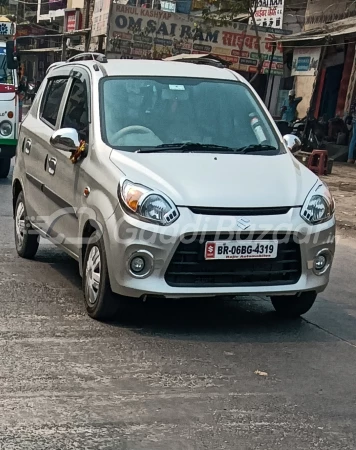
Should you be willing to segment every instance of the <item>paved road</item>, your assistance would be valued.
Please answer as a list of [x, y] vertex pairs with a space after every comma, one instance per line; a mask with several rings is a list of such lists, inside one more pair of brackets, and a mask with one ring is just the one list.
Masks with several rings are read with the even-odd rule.
[[[36, 261], [30, 262], [17, 258], [13, 246], [9, 180], [0, 182], [0, 356], [0, 449], [28, 450], [109, 449], [142, 450], [261, 449], [265, 450], [356, 449], [356, 291], [355, 282], [356, 241], [349, 239], [340, 241], [331, 284], [305, 319], [292, 323], [279, 323], [266, 299], [235, 303], [199, 302], [159, 302], [143, 304], [117, 324], [102, 324], [89, 319], [84, 312], [77, 265], [53, 247], [42, 245]], [[267, 372], [267, 377], [255, 374], [256, 370]]]

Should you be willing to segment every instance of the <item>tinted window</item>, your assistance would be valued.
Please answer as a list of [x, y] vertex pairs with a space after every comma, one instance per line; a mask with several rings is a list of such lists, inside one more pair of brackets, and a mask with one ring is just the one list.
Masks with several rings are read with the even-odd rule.
[[14, 84], [13, 73], [13, 71], [8, 69], [7, 66], [6, 52], [6, 48], [0, 48], [0, 83], [5, 84]]
[[88, 106], [87, 87], [85, 81], [75, 80], [71, 88], [70, 92], [63, 116], [62, 127], [65, 128], [73, 128], [77, 130], [81, 139], [88, 142], [89, 135]]
[[106, 77], [101, 83], [101, 100], [102, 128], [108, 144], [114, 147], [133, 152], [138, 148], [188, 142], [224, 146], [234, 149], [252, 145], [265, 145], [277, 149], [268, 153], [272, 155], [280, 152], [278, 139], [267, 117], [249, 88], [244, 83], [205, 79], [160, 77], [154, 78], [134, 77], [130, 78], [118, 77]]
[[64, 93], [68, 78], [58, 78], [52, 79], [48, 83], [44, 97], [44, 102], [42, 110], [42, 118], [46, 121], [53, 126], [55, 126], [61, 101]]

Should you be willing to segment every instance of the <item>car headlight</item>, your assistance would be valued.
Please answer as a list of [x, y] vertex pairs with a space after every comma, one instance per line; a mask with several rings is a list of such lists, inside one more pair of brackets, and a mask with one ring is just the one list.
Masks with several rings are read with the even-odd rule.
[[318, 224], [325, 222], [329, 220], [333, 217], [335, 210], [335, 205], [334, 200], [326, 184], [319, 180], [308, 195], [304, 204], [301, 211], [301, 215], [304, 220], [308, 223], [313, 225]]
[[165, 226], [169, 225], [177, 220], [179, 216], [178, 210], [171, 200], [162, 193], [154, 191], [147, 187], [126, 180], [120, 185], [118, 194], [122, 204], [126, 210], [128, 212], [141, 220]]
[[0, 123], [0, 134], [3, 136], [9, 136], [12, 132], [12, 124], [8, 121], [4, 121]]

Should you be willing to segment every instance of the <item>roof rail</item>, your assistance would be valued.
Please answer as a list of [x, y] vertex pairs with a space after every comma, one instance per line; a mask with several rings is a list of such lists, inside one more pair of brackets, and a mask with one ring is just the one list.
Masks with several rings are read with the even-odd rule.
[[211, 59], [206, 58], [206, 59], [195, 60], [191, 59], [193, 60], [186, 59], [188, 60], [181, 60], [181, 62], [193, 63], [195, 64], [210, 65], [219, 68], [226, 68], [226, 65], [218, 61]]
[[96, 60], [97, 61], [101, 63], [107, 63], [108, 61], [106, 56], [104, 55], [99, 55], [95, 58]]
[[232, 63], [214, 55], [210, 54], [180, 54], [170, 57], [163, 59], [166, 61], [185, 62], [189, 63], [209, 65], [220, 68], [228, 68]]

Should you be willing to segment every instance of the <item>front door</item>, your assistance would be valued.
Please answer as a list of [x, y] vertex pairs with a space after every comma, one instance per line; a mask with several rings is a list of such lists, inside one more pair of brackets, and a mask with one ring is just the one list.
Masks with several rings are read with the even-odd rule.
[[[79, 234], [79, 227], [78, 210], [84, 202], [85, 176], [88, 159], [84, 158], [75, 163], [70, 160], [71, 154], [51, 147], [48, 149], [47, 178], [47, 194], [52, 201], [51, 212], [52, 217], [50, 233], [74, 256], [78, 256], [81, 245]], [[69, 83], [60, 113], [57, 128], [74, 128], [79, 134], [80, 140], [89, 145], [89, 126], [90, 122], [89, 113], [89, 101], [90, 97], [89, 76], [85, 70], [76, 69], [71, 72]]]

